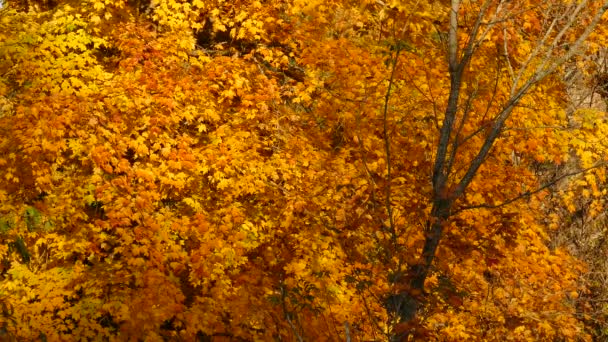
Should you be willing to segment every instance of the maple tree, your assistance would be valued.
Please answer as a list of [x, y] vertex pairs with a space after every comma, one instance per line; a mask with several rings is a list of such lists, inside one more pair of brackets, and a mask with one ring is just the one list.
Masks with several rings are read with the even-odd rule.
[[565, 72], [571, 64], [587, 69], [583, 55], [595, 52], [605, 41], [607, 3], [592, 1], [390, 1], [176, 1], [87, 0], [83, 1], [8, 1], [0, 16], [0, 173], [1, 335], [14, 339], [81, 340], [396, 340], [591, 339], [591, 332], [585, 325], [585, 286], [580, 280], [586, 266], [561, 248], [548, 245], [549, 230], [559, 226], [561, 216], [576, 213], [584, 196], [593, 215], [602, 212], [606, 193], [604, 160], [608, 139], [602, 112], [588, 109], [567, 113]]

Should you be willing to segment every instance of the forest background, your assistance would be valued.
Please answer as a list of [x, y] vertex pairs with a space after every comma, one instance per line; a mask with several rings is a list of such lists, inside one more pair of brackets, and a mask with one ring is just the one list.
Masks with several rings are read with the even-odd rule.
[[608, 1], [456, 0], [332, 0], [328, 1], [186, 0], [8, 0], [0, 11], [0, 332], [1, 340], [213, 341], [604, 340], [608, 335], [606, 218], [608, 129], [604, 100], [608, 95], [606, 51]]

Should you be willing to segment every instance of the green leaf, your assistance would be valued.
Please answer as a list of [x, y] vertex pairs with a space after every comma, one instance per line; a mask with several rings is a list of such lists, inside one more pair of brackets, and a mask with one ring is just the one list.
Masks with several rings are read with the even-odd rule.
[[13, 222], [12, 220], [8, 218], [3, 217], [1, 218], [0, 219], [0, 234], [5, 234], [9, 232], [12, 228], [13, 226]]
[[25, 211], [25, 219], [27, 227], [30, 232], [38, 228], [39, 228], [41, 221], [41, 214], [36, 208], [32, 207], [27, 207]]
[[28, 263], [29, 263], [30, 259], [30, 255], [24, 240], [22, 236], [18, 236], [15, 240], [12, 245], [16, 249], [17, 253], [21, 256], [23, 262]]

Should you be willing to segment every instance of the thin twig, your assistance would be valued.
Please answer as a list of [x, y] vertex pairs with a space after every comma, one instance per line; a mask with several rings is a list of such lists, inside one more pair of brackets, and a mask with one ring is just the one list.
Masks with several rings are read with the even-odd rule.
[[344, 321], [345, 335], [345, 341], [347, 342], [351, 342], [350, 327], [348, 321]]
[[392, 179], [391, 170], [391, 155], [390, 140], [388, 126], [388, 105], [390, 98], [399, 56], [401, 51], [401, 47], [398, 42], [397, 50], [393, 60], [391, 73], [387, 90], [385, 97], [383, 113], [383, 139], [384, 139], [387, 174], [387, 179], [385, 188], [386, 194], [385, 203], [389, 218], [389, 227], [392, 237], [393, 243], [396, 244], [397, 236], [394, 224], [393, 212], [391, 202], [391, 183]]
[[607, 165], [605, 162], [600, 162], [593, 166], [580, 170], [564, 174], [551, 180], [550, 182], [546, 183], [534, 190], [521, 193], [518, 195], [501, 203], [497, 204], [482, 204], [462, 207], [455, 211], [454, 210], [454, 215], [466, 210], [477, 209], [482, 208], [489, 209], [493, 209], [505, 206], [521, 199], [526, 198], [534, 194], [538, 193], [555, 184], [561, 180], [575, 175], [581, 174], [596, 168]]
[[286, 303], [286, 293], [285, 289], [283, 285], [282, 284], [280, 288], [282, 300], [282, 305], [284, 316], [290, 327], [292, 331], [295, 335], [297, 338], [298, 342], [303, 342], [303, 340], [302, 336], [298, 333], [297, 329], [293, 323], [291, 319], [291, 315], [293, 315], [287, 310]]

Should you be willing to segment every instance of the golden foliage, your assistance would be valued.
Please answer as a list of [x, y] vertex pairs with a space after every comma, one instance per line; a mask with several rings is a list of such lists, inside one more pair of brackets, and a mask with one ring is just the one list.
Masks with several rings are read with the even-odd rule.
[[[559, 74], [547, 78], [524, 97], [449, 221], [424, 293], [426, 304], [413, 323], [399, 322], [387, 308], [387, 298], [407, 288], [403, 276], [414, 266], [425, 239], [423, 226], [431, 212], [433, 154], [450, 87], [444, 48], [449, 8], [443, 1], [181, 1], [177, 0], [141, 1], [88, 0], [83, 2], [55, 1], [56, 5], [12, 3], [0, 13], [0, 267], [0, 330], [20, 340], [49, 339], [167, 340], [205, 338], [313, 340], [384, 340], [401, 332], [429, 340], [544, 340], [589, 338], [574, 302], [585, 290], [577, 280], [585, 267], [561, 249], [547, 248], [547, 229], [555, 224], [556, 216], [543, 217], [551, 188], [532, 194], [544, 179], [535, 169], [576, 159], [582, 168], [594, 168], [605, 156], [607, 139], [599, 111], [579, 111], [580, 125], [569, 128], [564, 107], [564, 86]], [[460, 125], [454, 173], [461, 176], [483, 142], [488, 122], [502, 110], [494, 101], [506, 101], [511, 91], [510, 66], [525, 63], [533, 47], [526, 43], [542, 35], [542, 6], [489, 33], [465, 73], [462, 91], [467, 118]], [[596, 199], [598, 212], [603, 208], [605, 170], [597, 167], [583, 179], [564, 186], [563, 203], [574, 210], [576, 195]], [[467, 15], [480, 10], [477, 1], [462, 1]], [[509, 41], [509, 64], [499, 48]], [[514, 13], [528, 1], [510, 1]], [[526, 199], [500, 206], [521, 193]], [[393, 150], [389, 160], [386, 154], [387, 140]], [[394, 79], [389, 81], [395, 57]]]

